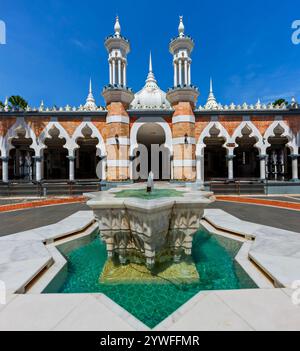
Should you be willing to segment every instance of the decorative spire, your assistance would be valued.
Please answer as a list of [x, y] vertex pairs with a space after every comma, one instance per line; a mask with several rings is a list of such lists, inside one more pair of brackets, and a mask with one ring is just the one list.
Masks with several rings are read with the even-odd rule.
[[218, 104], [214, 95], [213, 90], [213, 82], [211, 77], [210, 79], [210, 90], [206, 105], [205, 106], [206, 109], [216, 109], [218, 108]]
[[156, 88], [157, 85], [157, 82], [154, 75], [153, 71], [152, 60], [152, 55], [150, 50], [149, 63], [149, 71], [146, 82], [146, 85], [149, 86], [154, 84]]
[[152, 67], [152, 54], [150, 50], [149, 64], [149, 72], [152, 72], [153, 68]]
[[39, 111], [44, 111], [44, 102], [45, 101], [41, 100], [41, 105], [40, 103]]
[[7, 112], [9, 110], [8, 97], [6, 97], [4, 104], [4, 110]]
[[115, 36], [119, 37], [121, 33], [121, 28], [119, 20], [119, 16], [116, 16], [116, 20], [114, 28], [115, 34]]
[[300, 106], [297, 102], [296, 98], [293, 96], [291, 100], [290, 106], [293, 108], [299, 108]]
[[180, 19], [179, 28], [178, 26], [179, 37], [184, 37], [184, 32], [185, 28], [183, 22], [183, 16], [180, 16], [179, 19]]
[[92, 95], [92, 81], [90, 77], [89, 88], [89, 95], [93, 96]]
[[92, 91], [92, 81], [90, 77], [89, 86], [89, 92], [88, 96], [86, 100], [86, 104], [84, 105], [84, 109], [87, 110], [96, 110], [97, 108], [94, 97]]

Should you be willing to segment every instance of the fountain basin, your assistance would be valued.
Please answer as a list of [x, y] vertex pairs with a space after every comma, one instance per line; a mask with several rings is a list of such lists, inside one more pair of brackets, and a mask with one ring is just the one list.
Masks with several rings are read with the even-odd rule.
[[193, 235], [199, 229], [205, 206], [214, 201], [213, 193], [169, 184], [157, 185], [155, 189], [168, 190], [173, 194], [169, 197], [165, 196], [153, 199], [134, 197], [126, 197], [126, 190], [133, 190], [137, 190], [137, 194], [146, 190], [145, 186], [138, 184], [120, 187], [103, 192], [87, 194], [90, 199], [87, 203], [93, 210], [99, 225], [100, 234], [107, 247], [108, 257], [117, 256], [123, 265], [129, 261], [140, 263], [144, 261], [150, 269], [158, 262], [163, 262], [172, 258], [178, 262], [183, 254], [187, 256], [191, 255]]

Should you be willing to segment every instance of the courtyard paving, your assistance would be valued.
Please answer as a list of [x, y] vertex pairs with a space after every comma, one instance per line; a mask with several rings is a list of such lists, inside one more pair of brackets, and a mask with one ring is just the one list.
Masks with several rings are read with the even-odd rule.
[[[90, 210], [88, 206], [82, 203], [77, 203], [75, 204], [68, 204], [28, 209], [11, 212], [0, 213], [0, 236], [8, 235], [18, 232], [25, 231], [47, 225], [53, 224], [69, 216], [78, 211], [85, 210]], [[300, 233], [300, 211], [294, 211], [286, 209], [262, 206], [254, 204], [249, 204], [218, 201], [208, 206], [208, 208], [219, 208], [235, 216], [239, 219], [275, 227], [282, 229], [294, 231]], [[279, 200], [284, 201], [285, 197], [279, 197], [273, 200]], [[285, 201], [291, 201], [287, 197]]]
[[[291, 296], [294, 291], [288, 288], [276, 289], [270, 287], [261, 289], [201, 292], [189, 301], [155, 328], [155, 330], [299, 330], [300, 320], [300, 307], [292, 303]], [[146, 326], [102, 294], [79, 294], [69, 295], [59, 294], [47, 295], [32, 292], [24, 295], [8, 295], [7, 305], [0, 307], [0, 330], [149, 330]], [[230, 233], [242, 231], [245, 235], [257, 236], [256, 242], [250, 241], [244, 245], [252, 245], [249, 254], [260, 264], [286, 288], [299, 274], [299, 266], [294, 266], [299, 260], [294, 251], [298, 251], [299, 241], [297, 233], [283, 232], [275, 228], [261, 227], [259, 224], [300, 232], [300, 211], [250, 204], [218, 201], [210, 205], [205, 215], [216, 228], [223, 227]], [[41, 228], [32, 234], [41, 236], [38, 240], [54, 235], [65, 237], [66, 233], [79, 231], [84, 224], [83, 219], [93, 212], [83, 203], [75, 203], [0, 213], [0, 236], [6, 235], [47, 225], [54, 224], [53, 228]], [[44, 246], [35, 247], [28, 235], [18, 235], [0, 238], [5, 245], [13, 245], [17, 252], [23, 253], [20, 257], [22, 270], [27, 266], [23, 261], [28, 258], [23, 255], [28, 244], [29, 262], [32, 271], [38, 269], [32, 264], [47, 265], [50, 255], [44, 257]], [[38, 262], [32, 262], [31, 256], [32, 249], [37, 256]], [[4, 246], [4, 257], [12, 257]], [[19, 263], [14, 259], [10, 263], [13, 267]], [[14, 282], [16, 275], [10, 275]], [[260, 255], [262, 245], [264, 255]], [[231, 218], [230, 213], [239, 219]], [[249, 222], [241, 222], [237, 219], [245, 220]], [[66, 218], [76, 212], [75, 216]], [[56, 223], [62, 219], [64, 223]], [[23, 245], [22, 251], [18, 248]], [[18, 319], [14, 318], [18, 314]]]

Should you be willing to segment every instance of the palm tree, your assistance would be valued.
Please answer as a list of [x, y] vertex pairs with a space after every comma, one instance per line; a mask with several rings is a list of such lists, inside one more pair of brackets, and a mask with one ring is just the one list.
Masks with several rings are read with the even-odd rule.
[[25, 99], [18, 95], [14, 96], [14, 95], [10, 97], [9, 100], [8, 100], [12, 108], [18, 109], [22, 109], [25, 110], [27, 108], [28, 104], [26, 100]]
[[0, 108], [4, 108], [4, 105], [2, 101], [0, 101]]
[[283, 104], [288, 105], [288, 101], [284, 100], [286, 99], [280, 98], [282, 99], [277, 99], [273, 104], [273, 106], [277, 106], [275, 105], [281, 106]]

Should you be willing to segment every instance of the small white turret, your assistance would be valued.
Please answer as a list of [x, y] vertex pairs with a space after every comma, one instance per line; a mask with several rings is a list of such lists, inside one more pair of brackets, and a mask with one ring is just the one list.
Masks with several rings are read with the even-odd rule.
[[4, 111], [7, 111], [5, 112], [9, 111], [8, 97], [6, 97], [4, 104]]
[[116, 20], [114, 28], [115, 34], [115, 36], [119, 37], [121, 33], [121, 28], [119, 20], [119, 16], [116, 16]]
[[180, 18], [180, 21], [178, 29], [179, 35], [179, 37], [184, 37], [184, 32], [185, 28], [183, 22], [183, 16], [178, 17]]
[[210, 80], [210, 90], [209, 94], [205, 107], [207, 109], [218, 109], [218, 104], [214, 95], [213, 90], [213, 82], [211, 77]]
[[89, 92], [88, 96], [86, 100], [86, 104], [84, 106], [84, 110], [93, 111], [97, 109], [97, 105], [96, 105], [94, 97], [92, 91], [92, 81], [90, 77], [89, 88]]

